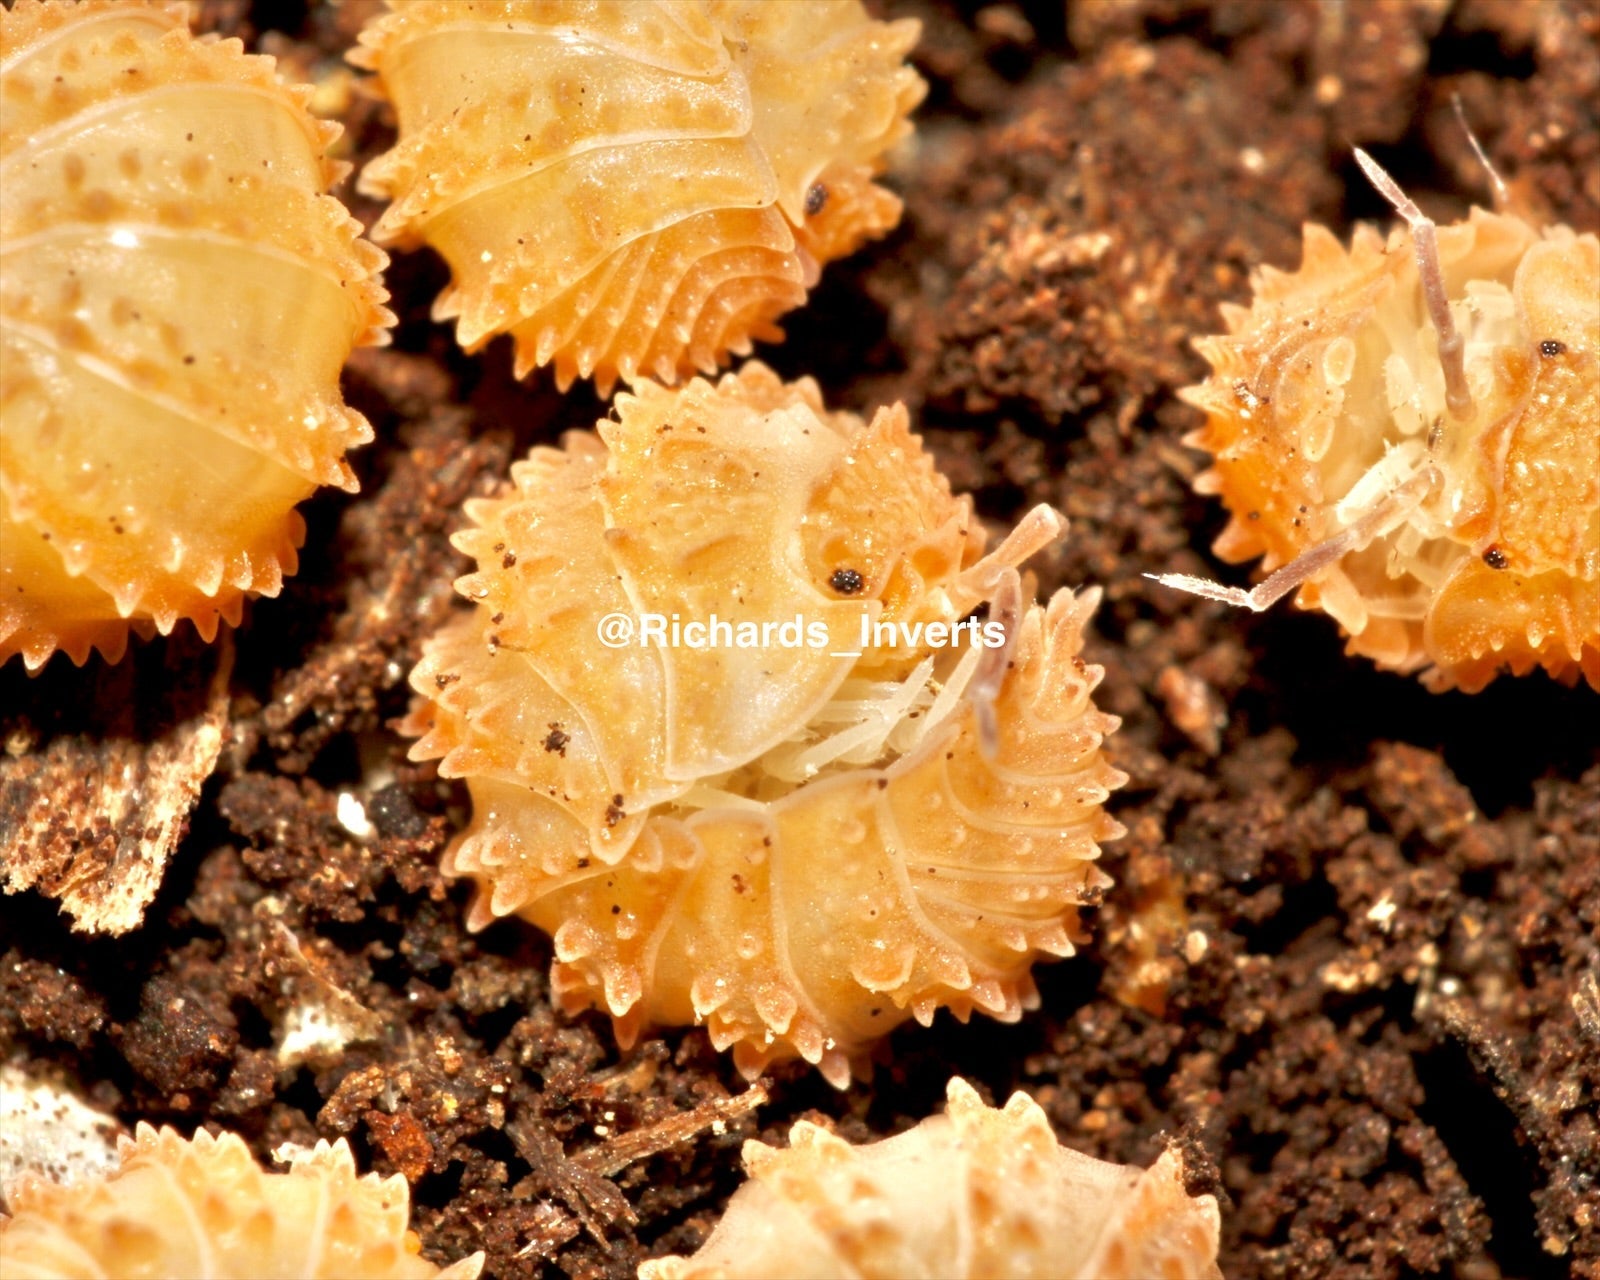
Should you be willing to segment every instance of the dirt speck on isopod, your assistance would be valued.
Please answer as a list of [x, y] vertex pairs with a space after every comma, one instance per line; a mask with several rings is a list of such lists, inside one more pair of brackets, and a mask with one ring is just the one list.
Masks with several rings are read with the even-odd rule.
[[[1113, 808], [1129, 832], [1101, 861], [1114, 880], [1079, 956], [1037, 970], [1044, 1006], [1013, 1026], [940, 1020], [894, 1033], [870, 1083], [839, 1094], [799, 1065], [774, 1069], [759, 1109], [740, 1110], [743, 1081], [698, 1029], [651, 1036], [620, 1057], [603, 1018], [553, 1012], [548, 940], [514, 921], [466, 933], [467, 889], [436, 870], [468, 803], [393, 732], [422, 641], [456, 608], [449, 583], [470, 566], [449, 547], [465, 497], [486, 494], [511, 459], [605, 414], [590, 390], [514, 381], [506, 342], [468, 359], [426, 314], [445, 272], [427, 252], [399, 256], [386, 277], [400, 321], [393, 348], [362, 351], [345, 372], [345, 395], [378, 433], [352, 460], [362, 492], [313, 498], [299, 572], [279, 598], [249, 605], [236, 645], [221, 742], [171, 820], [181, 829], [141, 925], [120, 937], [78, 934], [35, 889], [0, 898], [0, 1049], [42, 1078], [69, 1080], [120, 1121], [237, 1130], [263, 1161], [278, 1144], [348, 1137], [361, 1167], [407, 1175], [423, 1251], [438, 1263], [483, 1248], [491, 1275], [625, 1280], [643, 1258], [699, 1248], [739, 1182], [742, 1141], [777, 1143], [805, 1116], [858, 1143], [903, 1131], [938, 1108], [952, 1072], [998, 1103], [1020, 1088], [1040, 1102], [1064, 1142], [1099, 1159], [1146, 1165], [1175, 1137], [1195, 1192], [1219, 1197], [1224, 1274], [1338, 1280], [1424, 1275], [1600, 1278], [1600, 1136], [1591, 1107], [1600, 1085], [1600, 697], [1535, 676], [1443, 697], [1345, 657], [1331, 629], [1290, 610], [1253, 617], [1148, 590], [1142, 572], [1218, 573], [1206, 551], [1223, 517], [1189, 487], [1203, 459], [1178, 443], [1198, 419], [1173, 393], [1206, 372], [1187, 338], [1216, 329], [1218, 303], [1247, 303], [1252, 268], [1295, 265], [1302, 220], [1347, 238], [1354, 219], [1390, 220], [1356, 176], [1349, 148], [1368, 146], [1430, 213], [1453, 218], [1488, 195], [1449, 105], [1453, 93], [1506, 178], [1580, 232], [1600, 227], [1600, 126], [1592, 52], [1600, 21], [1582, 2], [1385, 4], [1342, 27], [1310, 0], [963, 6], [922, 0], [877, 7], [925, 24], [915, 64], [931, 85], [915, 146], [885, 176], [907, 203], [895, 236], [831, 267], [781, 343], [756, 348], [784, 377], [817, 376], [829, 404], [858, 411], [906, 398], [941, 468], [997, 531], [1041, 501], [1068, 515], [1071, 534], [1035, 560], [1041, 596], [1065, 583], [1107, 588], [1084, 659], [1107, 668], [1097, 701], [1124, 721], [1110, 755], [1130, 779]], [[144, 760], [206, 710], [204, 676], [181, 636], [136, 646], [122, 669], [0, 669], [0, 814], [16, 811], [33, 763], [86, 779], [111, 759]], [[333, 76], [366, 3], [327, 9], [210, 0], [201, 13], [316, 76]], [[320, 975], [374, 1015], [380, 1032], [284, 1065], [279, 1051], [295, 1010], [282, 928]], [[84, 786], [63, 792], [51, 820], [60, 848], [117, 828]], [[384, 107], [356, 96], [343, 118], [357, 166], [394, 143]], [[369, 225], [378, 210], [341, 189]]]

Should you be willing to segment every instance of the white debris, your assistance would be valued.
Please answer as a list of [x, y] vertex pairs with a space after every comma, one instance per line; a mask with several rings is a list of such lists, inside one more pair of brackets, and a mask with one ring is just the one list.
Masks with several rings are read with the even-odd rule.
[[25, 1173], [63, 1184], [105, 1175], [117, 1168], [116, 1140], [122, 1129], [115, 1119], [86, 1105], [77, 1095], [49, 1081], [33, 1079], [15, 1064], [0, 1065], [0, 1197], [9, 1198], [16, 1180]]
[[314, 957], [307, 954], [291, 930], [278, 921], [273, 922], [285, 968], [281, 988], [292, 1001], [279, 1021], [276, 1056], [281, 1067], [295, 1066], [308, 1061], [324, 1061], [340, 1057], [351, 1042], [379, 1040], [382, 1032], [382, 1018], [329, 978]]
[[341, 825], [351, 834], [359, 839], [366, 839], [372, 835], [374, 829], [367, 817], [364, 807], [352, 792], [341, 791], [337, 797], [336, 816]]

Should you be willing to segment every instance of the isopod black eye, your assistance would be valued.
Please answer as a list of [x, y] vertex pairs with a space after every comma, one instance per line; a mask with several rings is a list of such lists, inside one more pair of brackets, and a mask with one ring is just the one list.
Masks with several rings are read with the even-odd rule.
[[824, 184], [819, 182], [812, 185], [808, 190], [805, 197], [804, 209], [807, 216], [814, 216], [820, 213], [826, 205], [829, 195], [828, 190]]
[[1567, 349], [1565, 344], [1557, 340], [1544, 340], [1539, 343], [1540, 354], [1546, 358], [1556, 358], [1563, 354]]
[[852, 595], [860, 591], [864, 585], [864, 577], [857, 571], [850, 568], [838, 568], [830, 575], [829, 584], [832, 589], [843, 595]]
[[1495, 570], [1502, 570], [1506, 568], [1509, 562], [1507, 556], [1499, 548], [1491, 546], [1483, 554], [1483, 560], [1488, 567]]

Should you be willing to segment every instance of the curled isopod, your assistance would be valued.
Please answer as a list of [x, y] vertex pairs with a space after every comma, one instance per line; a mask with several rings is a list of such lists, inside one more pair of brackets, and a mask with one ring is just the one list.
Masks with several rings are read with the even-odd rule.
[[1215, 1196], [1185, 1193], [1182, 1160], [1171, 1147], [1148, 1170], [1102, 1162], [1058, 1144], [1043, 1109], [1020, 1091], [1001, 1109], [987, 1107], [963, 1079], [949, 1082], [947, 1110], [892, 1138], [856, 1147], [805, 1120], [793, 1125], [787, 1150], [750, 1140], [742, 1152], [749, 1177], [702, 1249], [690, 1258], [670, 1257], [642, 1263], [639, 1280], [771, 1280], [823, 1276], [894, 1280], [912, 1276], [972, 1280], [982, 1277], [1035, 1280], [1218, 1280], [1220, 1217]]
[[1369, 175], [1411, 224], [1385, 239], [1363, 225], [1347, 251], [1321, 226], [1305, 227], [1303, 263], [1293, 274], [1263, 268], [1250, 306], [1223, 309], [1229, 333], [1196, 342], [1214, 369], [1211, 378], [1181, 395], [1206, 413], [1206, 423], [1185, 441], [1214, 455], [1195, 488], [1221, 497], [1233, 516], [1214, 548], [1225, 561], [1262, 557], [1270, 576], [1251, 593], [1173, 574], [1163, 582], [1259, 609], [1298, 587], [1297, 603], [1332, 614], [1350, 638], [1348, 648], [1398, 672], [1421, 671], [1430, 688], [1477, 691], [1501, 673], [1543, 668], [1558, 679], [1600, 686], [1600, 239], [1559, 225], [1539, 227], [1519, 216], [1474, 209], [1465, 221], [1436, 229], [1370, 158], [1357, 153]]
[[910, 131], [906, 117], [926, 88], [903, 60], [919, 35], [916, 21], [872, 21], [857, 0], [703, 0], [601, 4], [554, 0], [408, 0], [366, 28], [351, 61], [375, 72], [398, 117], [399, 142], [364, 169], [362, 191], [393, 201], [373, 231], [380, 243], [434, 247], [449, 263], [454, 280], [435, 302], [435, 319], [456, 319], [458, 340], [469, 353], [507, 331], [514, 339], [517, 377], [552, 361], [560, 387], [593, 374], [602, 391], [641, 372], [668, 383], [783, 335], [772, 321], [804, 300], [822, 265], [896, 225], [901, 202], [873, 181], [886, 149]]
[[113, 661], [123, 653], [130, 626], [168, 632], [185, 617], [209, 640], [222, 620], [236, 623], [246, 594], [275, 594], [293, 569], [304, 526], [293, 507], [321, 484], [357, 487], [344, 452], [372, 437], [368, 424], [340, 398], [340, 369], [353, 345], [384, 340], [383, 253], [360, 239], [360, 226], [325, 190], [345, 169], [326, 155], [339, 126], [316, 121], [305, 108], [311, 90], [281, 83], [270, 58], [244, 55], [239, 41], [191, 37], [184, 6], [109, 0], [21, 0], [0, 14], [0, 260], [0, 661], [19, 652], [32, 670], [60, 648], [81, 664], [93, 646]]
[[909, 1016], [928, 1023], [939, 1006], [1013, 1020], [1037, 998], [1028, 971], [1038, 954], [1069, 955], [1080, 909], [1109, 882], [1094, 866], [1100, 842], [1121, 832], [1102, 804], [1124, 778], [1101, 757], [1101, 741], [1118, 723], [1091, 705], [1100, 670], [1077, 657], [1096, 591], [1025, 607], [1016, 564], [1060, 533], [1062, 518], [1041, 506], [988, 556], [969, 499], [953, 497], [897, 405], [870, 420], [825, 411], [813, 382], [786, 384], [754, 362], [714, 386], [697, 378], [675, 393], [647, 383], [616, 399], [617, 417], [518, 463], [506, 492], [467, 504], [473, 526], [455, 540], [479, 565], [456, 586], [476, 607], [429, 642], [411, 683], [427, 699], [410, 714], [414, 759], [439, 758], [441, 774], [468, 779], [474, 817], [448, 855], [447, 868], [480, 884], [472, 925], [517, 912], [554, 936], [554, 986], [568, 1009], [603, 1005], [627, 1045], [645, 1023], [703, 1023], [748, 1076], [773, 1059], [801, 1055], [842, 1088], [872, 1043]]
[[417, 1238], [407, 1230], [409, 1190], [403, 1175], [357, 1177], [351, 1152], [343, 1139], [295, 1154], [286, 1173], [264, 1173], [237, 1134], [198, 1132], [188, 1141], [173, 1130], [140, 1123], [133, 1138], [119, 1140], [119, 1169], [63, 1187], [28, 1174], [8, 1191], [10, 1218], [0, 1215], [0, 1254], [7, 1278], [35, 1280], [57, 1277], [118, 1277], [130, 1280], [196, 1277], [221, 1280], [475, 1280], [482, 1268], [482, 1253], [440, 1269], [419, 1256]]

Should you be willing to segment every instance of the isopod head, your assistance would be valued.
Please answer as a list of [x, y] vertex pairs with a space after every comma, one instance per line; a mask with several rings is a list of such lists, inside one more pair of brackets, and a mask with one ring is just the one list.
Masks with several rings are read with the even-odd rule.
[[1499, 673], [1543, 668], [1559, 679], [1600, 685], [1600, 239], [1562, 226], [1537, 227], [1522, 218], [1475, 209], [1466, 220], [1437, 229], [1438, 275], [1461, 346], [1461, 388], [1453, 397], [1410, 231], [1401, 227], [1386, 239], [1361, 226], [1347, 251], [1322, 227], [1305, 227], [1303, 265], [1293, 274], [1262, 268], [1250, 308], [1224, 307], [1228, 334], [1197, 341], [1213, 376], [1181, 394], [1206, 413], [1206, 424], [1186, 440], [1214, 456], [1195, 487], [1220, 496], [1232, 515], [1214, 550], [1229, 562], [1263, 557], [1263, 569], [1316, 565], [1299, 587], [1298, 604], [1331, 613], [1349, 637], [1349, 649], [1400, 673], [1421, 670], [1430, 688], [1478, 691]]
[[1148, 1170], [1102, 1162], [1058, 1144], [1044, 1110], [1023, 1092], [1015, 1093], [1003, 1108], [987, 1108], [969, 1084], [956, 1077], [949, 1082], [947, 1110], [894, 1137], [855, 1147], [806, 1120], [793, 1126], [786, 1150], [749, 1140], [743, 1152], [749, 1179], [733, 1196], [723, 1217], [698, 1254], [645, 1261], [639, 1280], [770, 1280], [775, 1277], [848, 1276], [869, 1280], [931, 1275], [958, 1280], [997, 1277], [1020, 1280], [1217, 1280], [1220, 1219], [1216, 1197], [1186, 1195], [1180, 1156], [1170, 1148]]
[[[429, 643], [411, 682], [422, 698], [409, 719], [414, 759], [439, 758], [441, 774], [468, 779], [474, 817], [448, 855], [447, 869], [479, 883], [472, 924], [518, 912], [554, 937], [554, 985], [568, 1009], [604, 1006], [627, 1044], [645, 1023], [702, 1023], [749, 1075], [774, 1058], [803, 1056], [842, 1088], [873, 1042], [902, 1020], [979, 1009], [1011, 1021], [1035, 998], [1028, 968], [1039, 954], [1070, 954], [1081, 908], [1109, 882], [1094, 867], [1100, 841], [1120, 833], [1102, 805], [1121, 778], [1098, 750], [1116, 723], [1090, 702], [1101, 672], [1077, 657], [1095, 592], [1024, 609], [1016, 564], [1059, 533], [1061, 518], [1041, 507], [989, 555], [968, 499], [953, 497], [897, 406], [863, 420], [825, 410], [812, 382], [788, 383], [750, 363], [714, 385], [697, 378], [676, 392], [647, 384], [616, 399], [616, 418], [528, 456], [503, 494], [468, 503], [472, 527], [455, 540], [479, 565], [456, 586], [476, 606]], [[673, 635], [605, 648], [608, 622], [649, 618], [728, 627], [723, 643]], [[986, 601], [1004, 647], [948, 640], [953, 626]]]
[[517, 377], [552, 362], [559, 387], [591, 373], [603, 391], [642, 372], [668, 384], [781, 335], [773, 320], [803, 301], [823, 264], [896, 225], [901, 202], [873, 181], [887, 148], [910, 132], [907, 116], [926, 88], [903, 60], [918, 36], [916, 21], [874, 22], [856, 0], [800, 4], [745, 0], [588, 4], [542, 0], [409, 0], [365, 29], [350, 60], [373, 71], [397, 113], [400, 141], [362, 173], [363, 192], [393, 201], [373, 231], [380, 243], [433, 247], [448, 261], [454, 279], [434, 305], [435, 319], [454, 319], [462, 347], [474, 352], [501, 332], [513, 335]]
[[222, 620], [236, 622], [247, 594], [274, 595], [294, 568], [304, 525], [293, 508], [319, 485], [357, 487], [344, 452], [372, 437], [369, 426], [340, 396], [339, 371], [353, 344], [381, 342], [389, 322], [379, 275], [386, 256], [360, 238], [360, 226], [325, 189], [345, 171], [326, 151], [339, 129], [308, 114], [309, 89], [282, 84], [270, 58], [244, 55], [239, 41], [191, 37], [183, 5], [21, 0], [0, 14], [0, 163], [5, 195], [0, 210], [0, 316], [0, 660], [20, 652], [31, 670], [60, 648], [80, 664], [94, 647], [114, 661], [124, 650], [130, 627], [167, 632], [185, 617], [209, 640]]

